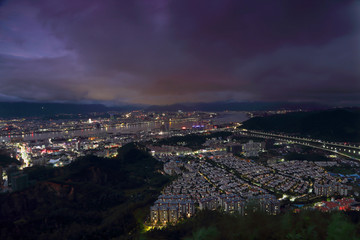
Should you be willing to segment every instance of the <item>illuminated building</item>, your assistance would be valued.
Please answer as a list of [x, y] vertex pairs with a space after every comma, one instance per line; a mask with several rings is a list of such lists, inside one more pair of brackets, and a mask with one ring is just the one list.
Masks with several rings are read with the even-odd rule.
[[194, 215], [195, 211], [194, 202], [185, 195], [160, 195], [158, 199], [150, 209], [150, 219], [153, 224], [159, 224], [164, 225], [168, 223], [175, 223], [182, 217], [190, 217]]

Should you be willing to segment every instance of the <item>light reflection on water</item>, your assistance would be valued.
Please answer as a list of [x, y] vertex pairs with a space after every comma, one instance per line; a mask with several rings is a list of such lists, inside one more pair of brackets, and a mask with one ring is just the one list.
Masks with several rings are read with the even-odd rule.
[[[125, 124], [114, 127], [105, 127], [97, 129], [89, 129], [69, 130], [61, 132], [55, 132], [35, 133], [19, 135], [14, 135], [0, 136], [0, 142], [9, 141], [15, 137], [22, 137], [25, 141], [34, 140], [38, 140], [59, 137], [73, 137], [99, 135], [107, 133], [111, 133], [113, 134], [120, 133], [127, 134], [136, 133], [142, 131], [148, 132], [156, 129], [160, 129], [164, 122], [154, 122], [132, 123]], [[242, 112], [228, 112], [226, 113], [221, 113], [218, 118], [213, 119], [213, 124], [219, 124], [229, 122], [241, 122], [247, 119], [246, 114]], [[195, 125], [199, 125], [199, 121], [194, 120], [190, 121], [177, 121], [165, 122], [165, 130], [179, 130], [183, 127], [186, 127], [188, 129]]]

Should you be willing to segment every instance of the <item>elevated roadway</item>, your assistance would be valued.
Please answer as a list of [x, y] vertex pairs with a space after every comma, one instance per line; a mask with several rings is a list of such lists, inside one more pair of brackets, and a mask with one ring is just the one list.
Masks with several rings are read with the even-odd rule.
[[241, 135], [255, 137], [269, 139], [274, 139], [280, 141], [284, 141], [288, 142], [320, 149], [338, 154], [356, 160], [360, 161], [360, 146], [352, 144], [336, 142], [330, 142], [317, 139], [299, 137], [281, 134], [259, 131], [243, 129], [237, 132]]

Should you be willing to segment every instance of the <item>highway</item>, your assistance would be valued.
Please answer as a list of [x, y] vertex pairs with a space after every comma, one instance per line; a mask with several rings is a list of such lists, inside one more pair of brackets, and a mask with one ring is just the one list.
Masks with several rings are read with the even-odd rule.
[[316, 148], [331, 152], [356, 160], [360, 161], [360, 146], [352, 144], [352, 145], [346, 143], [332, 142], [325, 141], [317, 139], [305, 138], [280, 134], [271, 133], [252, 130], [242, 129], [237, 132], [241, 135], [269, 139], [273, 139], [302, 145]]

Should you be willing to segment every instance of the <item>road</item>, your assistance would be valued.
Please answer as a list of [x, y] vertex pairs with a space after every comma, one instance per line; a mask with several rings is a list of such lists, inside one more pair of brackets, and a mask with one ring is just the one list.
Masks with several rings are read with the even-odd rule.
[[281, 141], [286, 141], [290, 143], [294, 143], [302, 145], [316, 148], [335, 153], [344, 156], [351, 158], [351, 159], [360, 161], [360, 146], [354, 144], [350, 145], [345, 143], [334, 142], [330, 142], [317, 139], [305, 138], [298, 137], [281, 134], [270, 133], [266, 132], [252, 130], [242, 129], [238, 133], [245, 136], [249, 136], [262, 138], [269, 139], [273, 139]]

